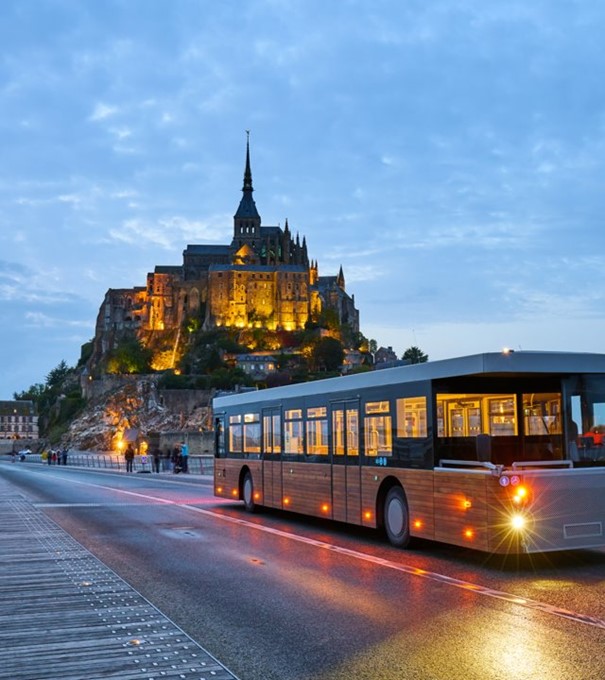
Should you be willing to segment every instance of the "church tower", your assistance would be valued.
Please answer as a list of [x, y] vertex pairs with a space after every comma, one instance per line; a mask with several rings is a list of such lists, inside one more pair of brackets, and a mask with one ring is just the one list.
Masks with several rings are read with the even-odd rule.
[[261, 218], [257, 210], [255, 202], [252, 195], [253, 193], [252, 178], [250, 164], [249, 139], [249, 131], [247, 131], [246, 159], [243, 188], [242, 187], [243, 196], [234, 217], [234, 235], [232, 246], [237, 249], [246, 243], [253, 247], [259, 244], [260, 240]]

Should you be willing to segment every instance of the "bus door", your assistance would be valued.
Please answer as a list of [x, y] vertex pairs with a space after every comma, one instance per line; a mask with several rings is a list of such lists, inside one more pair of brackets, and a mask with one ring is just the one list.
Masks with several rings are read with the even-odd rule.
[[359, 444], [360, 440], [359, 415], [359, 401], [354, 399], [349, 401], [333, 402], [331, 406], [332, 444], [332, 491], [333, 519], [357, 524], [361, 524], [361, 496]]
[[282, 491], [281, 453], [282, 449], [281, 424], [281, 410], [277, 408], [269, 408], [262, 411], [262, 420], [263, 432], [262, 436], [263, 446], [263, 497], [262, 504], [271, 507], [281, 507]]
[[225, 414], [217, 414], [214, 421], [214, 454], [215, 458], [224, 458], [226, 454], [225, 439]]

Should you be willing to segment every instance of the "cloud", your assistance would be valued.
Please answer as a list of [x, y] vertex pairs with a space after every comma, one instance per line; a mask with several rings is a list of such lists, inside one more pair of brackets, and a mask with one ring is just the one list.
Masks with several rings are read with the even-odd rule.
[[229, 225], [229, 219], [224, 215], [217, 215], [206, 221], [190, 220], [180, 216], [176, 216], [160, 219], [155, 223], [138, 218], [125, 220], [120, 229], [110, 229], [109, 234], [114, 241], [130, 244], [139, 244], [143, 242], [160, 246], [167, 250], [171, 250], [188, 242], [203, 243], [221, 243], [227, 240], [231, 234], [231, 228], [223, 225]]
[[28, 327], [37, 328], [90, 328], [91, 319], [80, 320], [68, 319], [50, 316], [41, 312], [37, 312], [26, 312], [25, 317], [26, 323]]
[[92, 121], [100, 121], [114, 116], [118, 113], [119, 109], [115, 106], [111, 106], [103, 103], [97, 103], [92, 114], [90, 115], [89, 120]]

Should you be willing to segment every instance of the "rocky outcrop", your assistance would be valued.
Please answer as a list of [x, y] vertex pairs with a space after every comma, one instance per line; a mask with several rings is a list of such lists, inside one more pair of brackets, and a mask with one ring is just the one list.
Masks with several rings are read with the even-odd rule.
[[116, 440], [125, 430], [137, 429], [143, 437], [153, 432], [176, 431], [188, 432], [209, 429], [211, 422], [210, 411], [211, 395], [209, 391], [191, 390], [167, 391], [157, 390], [155, 383], [147, 380], [137, 380], [130, 377], [121, 384], [117, 383], [108, 391], [100, 391], [99, 395], [90, 399], [82, 413], [71, 422], [63, 442], [71, 448], [86, 450], [113, 450]]

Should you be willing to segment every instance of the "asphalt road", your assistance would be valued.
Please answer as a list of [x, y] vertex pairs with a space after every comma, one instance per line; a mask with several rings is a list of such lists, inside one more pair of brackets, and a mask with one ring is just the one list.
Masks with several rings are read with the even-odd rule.
[[481, 553], [425, 542], [406, 552], [388, 546], [376, 533], [275, 512], [248, 516], [239, 504], [214, 499], [209, 479], [169, 475], [123, 474], [88, 470], [2, 462], [0, 474], [243, 680], [392, 680], [411, 679], [602, 680], [605, 676], [605, 550], [555, 554], [518, 560], [488, 559]]

